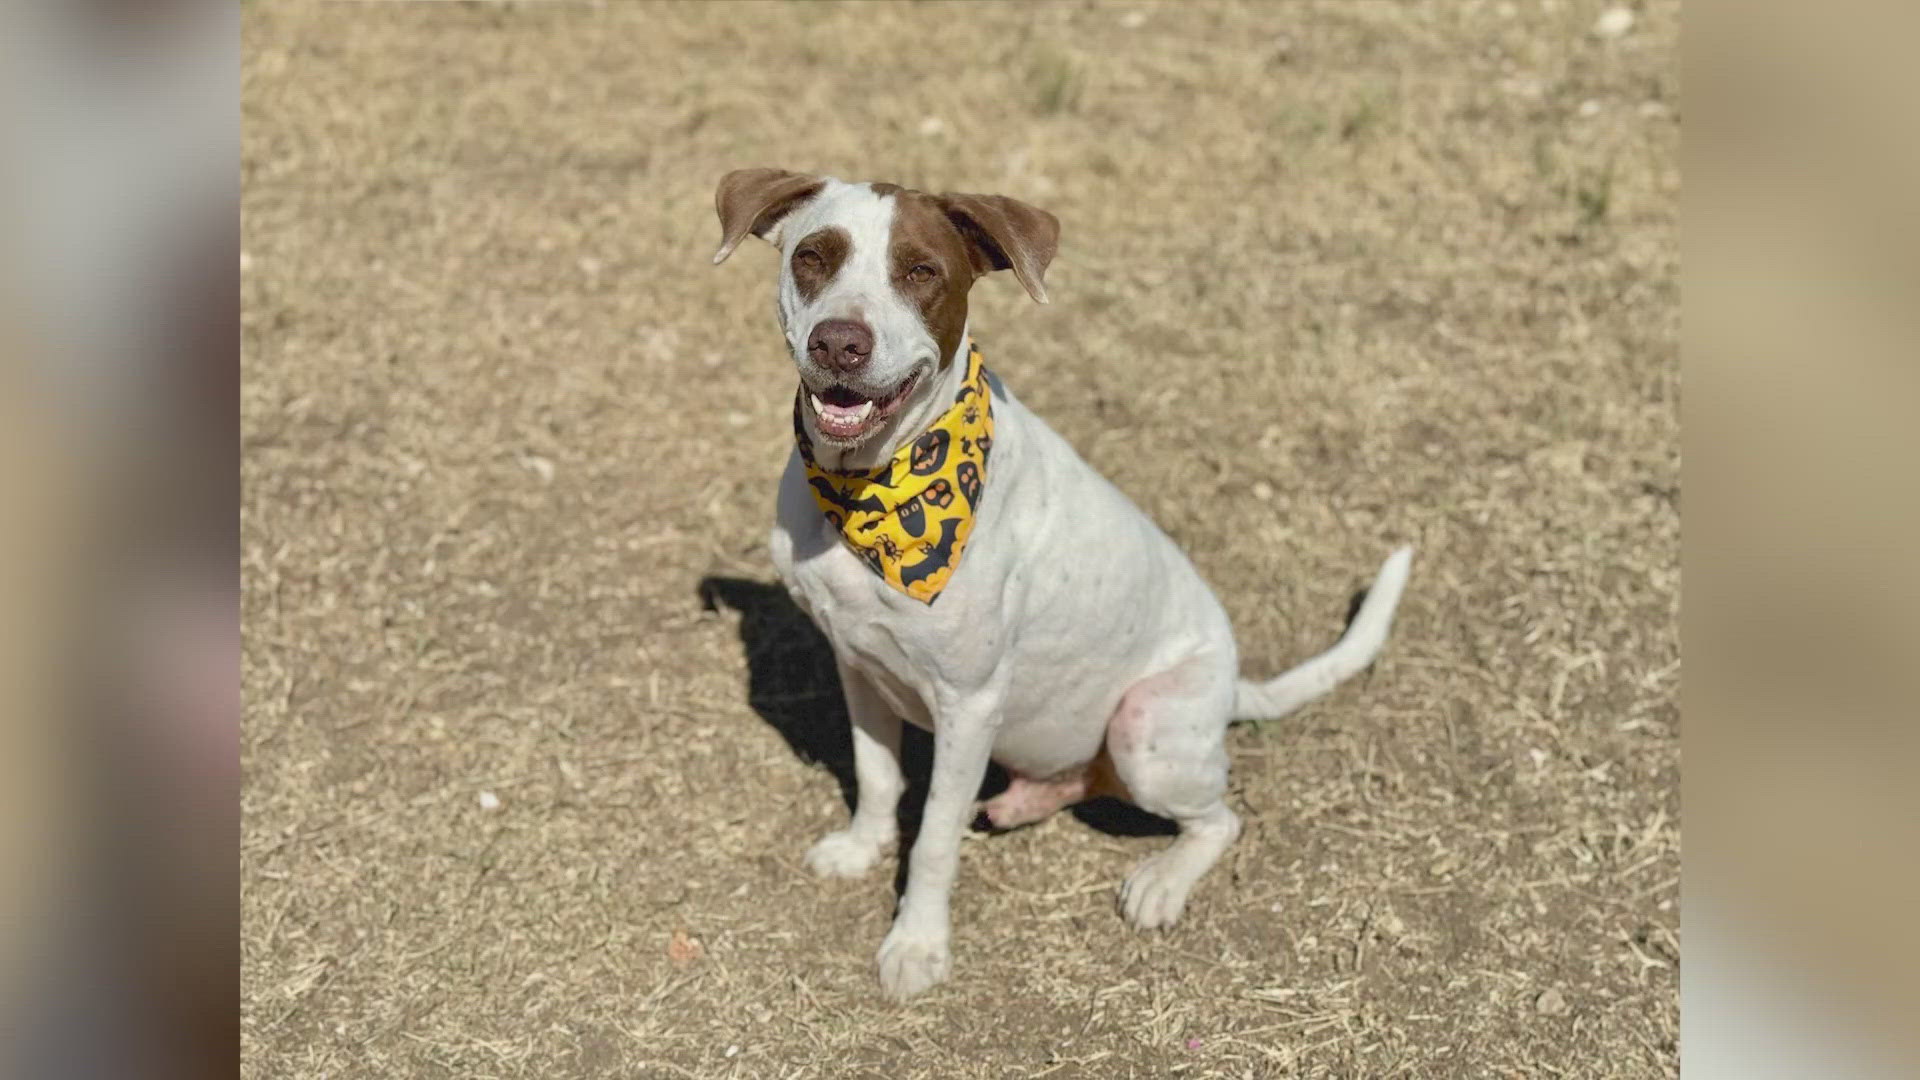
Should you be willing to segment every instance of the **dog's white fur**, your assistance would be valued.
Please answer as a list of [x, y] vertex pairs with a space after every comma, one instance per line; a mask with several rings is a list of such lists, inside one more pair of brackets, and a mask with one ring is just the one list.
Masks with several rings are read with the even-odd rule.
[[[918, 372], [923, 378], [912, 399], [853, 448], [839, 447], [813, 429], [818, 463], [831, 468], [871, 468], [934, 422], [954, 400], [966, 365], [950, 365], [938, 387], [928, 377], [940, 360], [937, 343], [913, 305], [902, 298], [892, 284], [888, 255], [895, 196], [875, 194], [867, 184], [850, 184], [828, 177], [821, 193], [776, 224], [766, 238], [782, 248], [783, 268], [777, 294], [777, 315], [804, 384], [817, 390], [840, 381], [877, 398]], [[791, 273], [791, 252], [798, 241], [826, 224], [846, 229], [852, 241], [851, 255], [829, 284], [810, 304], [803, 300]], [[824, 369], [809, 357], [807, 342], [813, 327], [829, 318], [864, 321], [874, 333], [872, 358], [853, 376]]]
[[[934, 733], [933, 775], [903, 897], [878, 957], [882, 986], [897, 997], [922, 991], [949, 975], [949, 900], [962, 839], [990, 758], [1020, 777], [1043, 781], [1085, 768], [1103, 746], [1133, 802], [1180, 825], [1177, 839], [1133, 870], [1119, 894], [1126, 919], [1142, 929], [1169, 926], [1180, 917], [1194, 884], [1240, 833], [1239, 819], [1223, 802], [1229, 768], [1223, 735], [1232, 718], [1274, 718], [1325, 693], [1370, 662], [1385, 638], [1409, 568], [1408, 548], [1389, 556], [1347, 634], [1331, 651], [1263, 685], [1240, 680], [1235, 640], [1226, 613], [1184, 554], [1155, 524], [996, 379], [992, 382], [995, 437], [982, 500], [963, 560], [935, 604], [928, 606], [895, 591], [844, 546], [815, 503], [796, 450], [781, 479], [770, 551], [781, 578], [832, 643], [852, 719], [858, 799], [850, 825], [823, 838], [806, 854], [809, 866], [825, 876], [861, 875], [896, 841], [896, 806], [904, 787], [897, 756], [902, 718]], [[847, 449], [821, 439], [809, 410], [802, 410], [824, 465], [862, 468], [884, 460], [930, 424], [952, 402], [966, 367], [963, 354], [940, 366], [934, 339], [889, 278], [887, 255], [893, 195], [832, 180], [765, 235], [783, 252], [778, 314], [803, 382], [822, 388], [833, 380], [808, 360], [807, 334], [823, 318], [863, 318], [876, 340], [859, 389], [882, 392], [921, 371], [912, 399], [866, 441]], [[789, 270], [795, 242], [827, 223], [847, 229], [854, 253], [830, 286], [808, 304], [795, 287]]]

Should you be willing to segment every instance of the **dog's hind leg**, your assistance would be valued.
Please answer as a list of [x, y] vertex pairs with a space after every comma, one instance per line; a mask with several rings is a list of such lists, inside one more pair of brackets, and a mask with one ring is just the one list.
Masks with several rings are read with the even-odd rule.
[[1048, 779], [1036, 779], [1014, 774], [1007, 789], [984, 803], [980, 809], [993, 828], [1005, 830], [1039, 822], [1066, 806], [1079, 802], [1089, 795], [1088, 780], [1085, 769], [1065, 776]]
[[1236, 677], [1232, 657], [1199, 655], [1165, 672], [1140, 680], [1126, 691], [1109, 722], [1106, 747], [1126, 797], [1141, 808], [1177, 822], [1181, 832], [1169, 847], [1143, 861], [1127, 878], [1120, 892], [1120, 905], [1129, 922], [1142, 930], [1170, 926], [1180, 919], [1193, 886], [1240, 835], [1240, 819], [1224, 804], [1228, 771], [1224, 735], [1234, 700]]

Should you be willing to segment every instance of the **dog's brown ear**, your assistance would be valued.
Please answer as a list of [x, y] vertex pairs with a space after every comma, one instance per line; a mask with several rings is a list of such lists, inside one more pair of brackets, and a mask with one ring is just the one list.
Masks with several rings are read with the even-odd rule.
[[774, 169], [756, 168], [731, 171], [722, 178], [716, 191], [715, 202], [723, 233], [721, 244], [713, 257], [714, 265], [723, 262], [749, 233], [766, 239], [782, 218], [822, 189], [825, 181], [819, 177]]
[[1049, 303], [1043, 277], [1058, 248], [1059, 223], [1052, 214], [1006, 196], [945, 193], [938, 197], [949, 217], [967, 241], [977, 274], [1010, 268], [1033, 299], [1042, 304]]

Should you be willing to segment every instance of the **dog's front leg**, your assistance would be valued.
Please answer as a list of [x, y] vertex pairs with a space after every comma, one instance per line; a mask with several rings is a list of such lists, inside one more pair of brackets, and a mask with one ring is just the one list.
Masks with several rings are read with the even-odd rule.
[[905, 786], [899, 760], [902, 721], [883, 701], [867, 677], [843, 661], [837, 665], [851, 722], [857, 799], [849, 826], [822, 837], [806, 854], [806, 864], [817, 874], [830, 877], [856, 877], [867, 873], [897, 836], [897, 804]]
[[950, 894], [955, 879], [961, 840], [974, 814], [974, 802], [986, 771], [1003, 704], [1004, 686], [935, 704], [933, 769], [921, 827], [911, 851], [906, 886], [891, 929], [878, 952], [880, 981], [886, 993], [902, 999], [943, 981], [950, 972]]

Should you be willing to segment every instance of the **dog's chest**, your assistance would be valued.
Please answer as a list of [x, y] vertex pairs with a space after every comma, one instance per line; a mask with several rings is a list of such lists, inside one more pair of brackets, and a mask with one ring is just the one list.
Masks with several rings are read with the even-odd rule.
[[[890, 706], [907, 718], [925, 727], [928, 715], [919, 689], [934, 672], [927, 671], [926, 652], [916, 640], [928, 611], [903, 610], [901, 601], [922, 606], [897, 594], [833, 536], [824, 521], [818, 520], [819, 534], [796, 538], [784, 527], [775, 530], [772, 560], [798, 606], [811, 617], [844, 660], [867, 675]], [[811, 553], [796, 559], [796, 549]]]
[[987, 536], [978, 525], [967, 555], [935, 602], [928, 605], [895, 589], [846, 546], [816, 507], [801, 478], [791, 473], [783, 479], [778, 520], [770, 538], [772, 562], [796, 603], [819, 626], [843, 661], [869, 676], [886, 702], [910, 721], [928, 727], [935, 687], [975, 681], [999, 639], [996, 622], [981, 608], [993, 591], [987, 568], [976, 563]]

